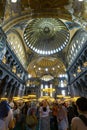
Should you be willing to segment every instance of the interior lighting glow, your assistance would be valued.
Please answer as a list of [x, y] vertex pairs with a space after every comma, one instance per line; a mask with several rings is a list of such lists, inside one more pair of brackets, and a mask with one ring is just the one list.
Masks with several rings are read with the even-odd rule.
[[28, 78], [31, 78], [32, 77], [29, 73], [28, 76]]
[[43, 51], [43, 54], [45, 54], [45, 51]]
[[31, 45], [32, 44], [27, 45], [30, 47]]
[[[68, 42], [68, 39], [66, 39], [66, 42]], [[66, 43], [67, 44], [67, 43]]]
[[65, 95], [65, 90], [61, 90], [63, 91], [61, 92], [64, 97]]
[[68, 43], [64, 42], [65, 45]]
[[37, 50], [37, 53], [39, 53], [39, 50]]
[[81, 2], [84, 0], [77, 0]]
[[61, 51], [61, 48], [59, 48], [59, 51]]
[[38, 69], [39, 70], [41, 70], [40, 66]]
[[35, 52], [37, 52], [37, 48], [36, 47]]
[[56, 49], [56, 53], [57, 52], [60, 50]]
[[35, 68], [36, 68], [35, 64], [34, 67]]
[[33, 47], [34, 46], [31, 46], [31, 50]]
[[45, 68], [45, 71], [48, 71], [48, 68]]
[[53, 50], [54, 53], [56, 53], [56, 50]]
[[63, 49], [63, 46], [61, 46], [61, 49]]
[[50, 51], [48, 51], [49, 56], [50, 55]]
[[64, 47], [65, 47], [64, 43], [63, 46]]
[[47, 55], [48, 53], [46, 50], [45, 54]]
[[45, 89], [49, 88], [48, 87], [48, 85], [45, 85]]
[[33, 50], [35, 50], [35, 47], [33, 47]]
[[51, 54], [53, 54], [53, 51], [51, 49]]
[[11, 0], [12, 3], [16, 3], [18, 1], [16, 0]]
[[53, 70], [55, 70], [54, 66], [52, 69]]
[[29, 45], [29, 42], [27, 42], [27, 45]]
[[28, 41], [26, 38], [26, 43]]
[[39, 53], [42, 54], [42, 52], [43, 51], [39, 50]]

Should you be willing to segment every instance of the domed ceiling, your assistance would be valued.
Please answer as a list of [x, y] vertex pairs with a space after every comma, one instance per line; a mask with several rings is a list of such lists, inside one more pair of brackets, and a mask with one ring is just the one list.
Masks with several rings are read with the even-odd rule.
[[28, 71], [31, 75], [33, 77], [40, 77], [40, 78], [44, 76], [45, 75], [50, 75], [54, 77], [57, 77], [61, 74], [65, 74], [66, 72], [66, 68], [62, 61], [57, 58], [51, 57], [39, 57], [38, 59], [34, 59], [29, 65], [28, 67]]
[[25, 42], [30, 49], [39, 54], [44, 55], [48, 55], [56, 53], [60, 51], [67, 45], [69, 41], [70, 35], [69, 31], [67, 27], [60, 19], [56, 18], [38, 18], [30, 20], [28, 24], [25, 29], [24, 34], [24, 38]]
[[[14, 49], [18, 54], [20, 58], [19, 58], [22, 64], [23, 65], [27, 63], [26, 71], [27, 69], [30, 74], [31, 74], [35, 76], [42, 76], [49, 73], [49, 74], [58, 76], [59, 73], [65, 73], [65, 65], [67, 61], [67, 57], [70, 43], [72, 38], [71, 35], [73, 36], [74, 34], [78, 29], [78, 24], [82, 25], [79, 27], [84, 27], [85, 30], [87, 30], [87, 1], [85, 0], [82, 1], [78, 0], [26, 0], [0, 0], [0, 10], [1, 8], [0, 15], [0, 23], [3, 29], [6, 33], [10, 43], [11, 47], [13, 46]], [[12, 28], [15, 29], [18, 33], [16, 34], [20, 34], [20, 38], [15, 38], [17, 37], [12, 36], [12, 31], [9, 35], [8, 31]], [[20, 45], [25, 48], [21, 50]], [[17, 39], [21, 39], [19, 45], [19, 40]], [[72, 56], [73, 58], [74, 53], [73, 51]], [[20, 50], [21, 52], [19, 55]], [[17, 47], [18, 50], [16, 50]]]

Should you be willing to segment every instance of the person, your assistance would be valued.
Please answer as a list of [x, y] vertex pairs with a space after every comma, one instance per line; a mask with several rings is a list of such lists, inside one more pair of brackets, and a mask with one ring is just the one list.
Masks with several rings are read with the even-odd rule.
[[40, 108], [39, 110], [40, 114], [39, 124], [40, 130], [50, 130], [50, 119], [49, 114], [50, 110], [48, 105], [47, 107], [47, 105], [43, 103], [43, 104]]
[[26, 119], [27, 129], [30, 130], [35, 130], [38, 122], [36, 115], [36, 109], [34, 108], [30, 108], [28, 115], [27, 114]]
[[0, 130], [6, 130], [6, 126], [5, 122], [7, 115], [8, 117], [9, 107], [7, 105], [2, 102], [0, 104]]
[[13, 109], [14, 107], [14, 102], [12, 97], [9, 98], [9, 102], [8, 102], [10, 107]]
[[58, 110], [58, 104], [57, 103], [53, 103], [52, 112], [52, 116], [51, 125], [52, 129], [58, 130], [58, 124], [57, 120]]
[[59, 104], [59, 108], [57, 117], [58, 125], [58, 130], [67, 130], [68, 129], [68, 125], [67, 112], [65, 108], [62, 104]]
[[71, 122], [71, 130], [87, 130], [87, 98], [83, 97], [81, 97], [77, 99], [76, 104], [79, 115], [78, 117], [74, 117]]
[[76, 117], [77, 116], [78, 116], [77, 108], [75, 103], [73, 102], [69, 102], [67, 109], [67, 114], [69, 126], [69, 130], [71, 128], [71, 124], [72, 118]]
[[9, 105], [7, 102], [8, 101], [1, 101], [0, 106], [0, 130], [8, 130], [10, 122], [11, 122], [13, 118], [13, 114]]

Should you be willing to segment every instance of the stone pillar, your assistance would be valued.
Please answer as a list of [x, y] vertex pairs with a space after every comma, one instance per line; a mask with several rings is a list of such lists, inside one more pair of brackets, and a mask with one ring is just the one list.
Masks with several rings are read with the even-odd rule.
[[5, 77], [4, 81], [5, 79], [4, 83], [5, 81], [4, 86], [2, 92], [1, 96], [2, 94], [2, 97], [4, 97], [8, 86], [9, 79], [8, 75], [7, 77]]
[[13, 86], [12, 84], [8, 93], [8, 97], [9, 99], [13, 88]]

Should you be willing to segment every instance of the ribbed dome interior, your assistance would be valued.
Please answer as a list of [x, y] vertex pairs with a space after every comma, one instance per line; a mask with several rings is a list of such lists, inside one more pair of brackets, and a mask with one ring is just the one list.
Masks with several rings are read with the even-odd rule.
[[69, 41], [70, 35], [69, 31], [67, 27], [60, 19], [54, 18], [35, 18], [37, 19], [32, 19], [28, 24], [25, 29], [24, 34], [24, 38], [25, 42], [30, 49], [39, 54], [46, 55], [48, 55], [56, 53], [60, 51], [66, 46]]

